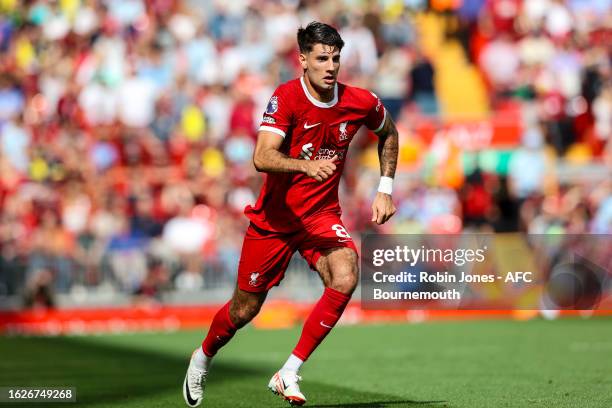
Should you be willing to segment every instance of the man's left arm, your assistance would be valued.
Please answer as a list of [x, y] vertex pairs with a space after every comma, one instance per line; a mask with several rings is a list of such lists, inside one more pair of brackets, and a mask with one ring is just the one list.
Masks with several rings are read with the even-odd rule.
[[381, 179], [376, 196], [372, 205], [372, 221], [380, 225], [383, 224], [395, 214], [396, 210], [392, 200], [392, 184], [397, 165], [398, 155], [398, 131], [391, 117], [387, 113], [383, 127], [376, 133], [379, 138], [378, 147], [378, 152], [380, 167]]

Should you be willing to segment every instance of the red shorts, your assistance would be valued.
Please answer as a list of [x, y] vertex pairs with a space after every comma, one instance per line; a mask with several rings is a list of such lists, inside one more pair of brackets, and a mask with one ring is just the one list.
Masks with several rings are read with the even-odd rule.
[[263, 292], [279, 284], [294, 253], [298, 251], [314, 270], [319, 258], [325, 250], [338, 247], [347, 247], [352, 249], [357, 253], [356, 247], [337, 214], [328, 214], [310, 217], [302, 230], [290, 234], [266, 231], [258, 228], [251, 224], [248, 228], [244, 240], [238, 270], [238, 285], [240, 289], [250, 292]]

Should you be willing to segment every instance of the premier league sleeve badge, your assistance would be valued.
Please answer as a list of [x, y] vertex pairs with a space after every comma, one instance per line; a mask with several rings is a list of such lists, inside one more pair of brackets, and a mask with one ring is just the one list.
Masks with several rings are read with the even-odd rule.
[[277, 112], [278, 108], [278, 97], [276, 96], [272, 96], [268, 104], [265, 112], [266, 114], [271, 115]]

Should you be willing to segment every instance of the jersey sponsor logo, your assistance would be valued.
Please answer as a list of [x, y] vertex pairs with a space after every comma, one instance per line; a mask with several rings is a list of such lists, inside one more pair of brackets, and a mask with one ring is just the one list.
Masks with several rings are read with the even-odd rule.
[[269, 115], [271, 115], [277, 112], [278, 110], [278, 97], [276, 96], [272, 96], [267, 106], [265, 113]]
[[339, 127], [339, 140], [342, 141], [347, 140], [349, 136], [347, 130], [348, 121], [344, 121], [346, 122], [342, 122]]
[[252, 286], [256, 286], [257, 284], [257, 280], [260, 274], [258, 273], [251, 273], [250, 278], [249, 285]]
[[271, 124], [275, 124], [276, 122], [274, 118], [269, 116], [264, 116], [262, 120], [263, 123]]
[[299, 158], [307, 160], [311, 160], [314, 150], [312, 143], [307, 143], [302, 146], [302, 150], [300, 154]]
[[319, 125], [321, 122], [316, 123], [314, 124], [308, 125], [308, 124], [306, 121], [304, 124], [304, 129], [309, 129]]
[[339, 150], [327, 148], [322, 148], [318, 150], [316, 155], [315, 160], [329, 160], [336, 156], [337, 156], [339, 161], [344, 159], [345, 150]]

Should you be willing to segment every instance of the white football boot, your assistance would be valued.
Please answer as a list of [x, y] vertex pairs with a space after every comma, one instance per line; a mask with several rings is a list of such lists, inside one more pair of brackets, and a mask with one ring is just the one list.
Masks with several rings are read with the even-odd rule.
[[205, 385], [208, 373], [208, 371], [197, 367], [193, 360], [193, 354], [183, 383], [183, 394], [186, 404], [190, 407], [197, 407], [202, 403]]
[[306, 398], [301, 392], [298, 383], [302, 379], [294, 372], [290, 371], [280, 370], [272, 376], [269, 382], [268, 387], [270, 391], [287, 401], [292, 405], [296, 405], [300, 406], [306, 403]]

